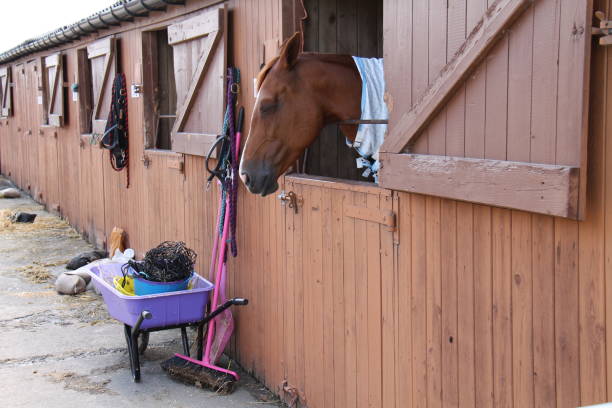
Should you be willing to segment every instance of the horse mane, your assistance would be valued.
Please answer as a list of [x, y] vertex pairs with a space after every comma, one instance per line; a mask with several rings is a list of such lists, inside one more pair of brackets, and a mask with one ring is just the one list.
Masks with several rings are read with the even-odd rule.
[[[343, 65], [354, 65], [353, 58], [348, 55], [318, 53], [308, 52], [304, 52], [299, 55], [299, 59], [315, 59], [326, 62]], [[268, 74], [280, 57], [276, 56], [266, 63], [262, 69], [261, 69], [256, 78], [256, 91], [259, 91], [260, 88]]]

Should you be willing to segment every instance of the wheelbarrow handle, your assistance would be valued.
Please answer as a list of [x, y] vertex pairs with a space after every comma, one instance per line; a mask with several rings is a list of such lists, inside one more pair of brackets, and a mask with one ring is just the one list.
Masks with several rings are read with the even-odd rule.
[[152, 314], [148, 311], [147, 310], [143, 310], [140, 315], [133, 329], [133, 332], [137, 333], [138, 332], [143, 321], [146, 319], [148, 320], [153, 318]]
[[234, 298], [229, 300], [232, 302], [232, 305], [239, 306], [243, 306], [248, 305], [248, 299], [242, 298]]
[[227, 309], [232, 306], [243, 306], [248, 304], [248, 299], [240, 298], [234, 298], [226, 301], [207, 316], [205, 318], [203, 321], [204, 324], [208, 323], [211, 320]]

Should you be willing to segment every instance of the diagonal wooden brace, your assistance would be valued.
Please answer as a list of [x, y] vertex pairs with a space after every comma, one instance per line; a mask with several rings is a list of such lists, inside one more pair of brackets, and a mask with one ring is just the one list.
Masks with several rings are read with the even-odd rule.
[[462, 83], [466, 80], [472, 70], [477, 66], [503, 35], [513, 22], [532, 4], [534, 0], [497, 0], [490, 7], [452, 59], [440, 73], [423, 95], [414, 105], [410, 111], [404, 114], [390, 131], [381, 147], [381, 152], [399, 153], [408, 145], [414, 142], [415, 138], [428, 124], [443, 107]]

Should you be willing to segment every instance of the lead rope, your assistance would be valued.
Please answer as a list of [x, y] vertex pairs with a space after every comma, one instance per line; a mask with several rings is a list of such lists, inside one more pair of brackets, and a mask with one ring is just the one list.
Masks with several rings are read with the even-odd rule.
[[[206, 158], [206, 168], [209, 173], [208, 184], [215, 178], [218, 178], [222, 188], [221, 195], [219, 218], [219, 230], [215, 233], [222, 234], [226, 211], [229, 211], [229, 227], [230, 231], [229, 238], [230, 249], [233, 257], [237, 257], [237, 243], [236, 236], [238, 187], [239, 149], [236, 138], [235, 113], [235, 108], [240, 90], [240, 72], [237, 68], [229, 67], [227, 77], [227, 103], [221, 135], [215, 142], [209, 151]], [[210, 169], [209, 161], [213, 152], [220, 144], [217, 164], [214, 169]]]
[[230, 247], [233, 258], [238, 256], [236, 236], [238, 187], [239, 156], [238, 152], [240, 148], [236, 142], [235, 115], [235, 107], [240, 89], [240, 71], [235, 68], [228, 68], [228, 87], [227, 94], [229, 118], [230, 154], [230, 159], [231, 169], [229, 194], [230, 208]]

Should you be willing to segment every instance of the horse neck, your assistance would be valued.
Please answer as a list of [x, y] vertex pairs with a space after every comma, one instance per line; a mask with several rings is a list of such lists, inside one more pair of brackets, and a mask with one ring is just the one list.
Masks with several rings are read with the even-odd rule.
[[[303, 57], [311, 60], [318, 65], [314, 70], [317, 80], [313, 81], [316, 95], [319, 95], [319, 102], [324, 114], [324, 125], [352, 119], [359, 119], [361, 112], [361, 98], [362, 82], [357, 68], [352, 57], [347, 55], [323, 54], [313, 54], [305, 53]], [[341, 130], [350, 141], [355, 139], [356, 126], [341, 126]]]

